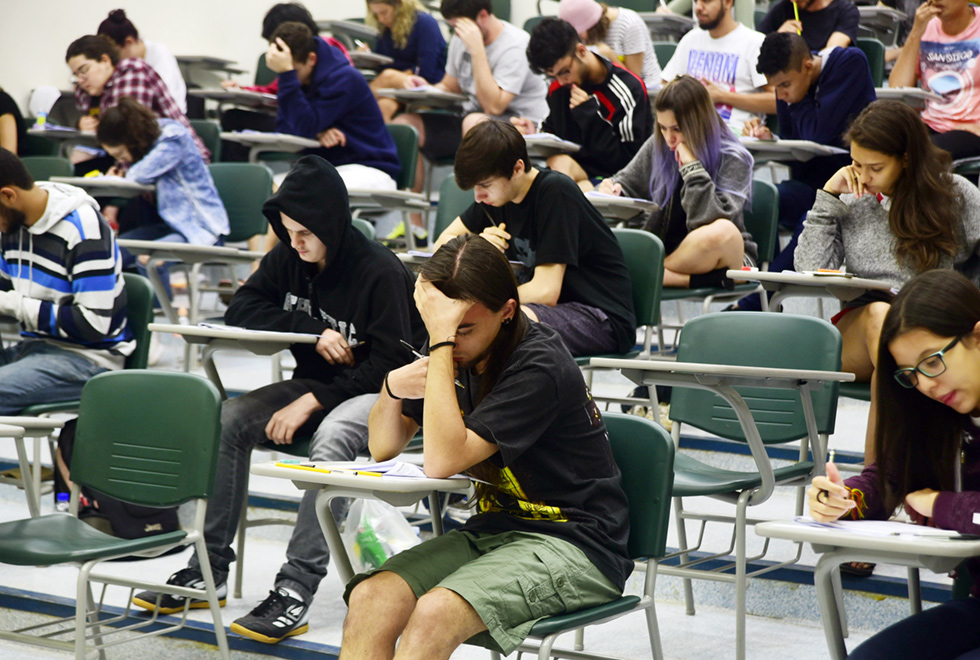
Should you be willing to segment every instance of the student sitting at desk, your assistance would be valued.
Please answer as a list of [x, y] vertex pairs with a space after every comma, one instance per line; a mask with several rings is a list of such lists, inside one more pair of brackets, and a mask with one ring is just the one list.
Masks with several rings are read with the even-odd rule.
[[[378, 72], [370, 84], [372, 91], [389, 88], [404, 88], [411, 76], [416, 75], [435, 85], [444, 78], [447, 53], [447, 46], [437, 21], [427, 12], [418, 0], [366, 0], [368, 11], [365, 23], [378, 29], [380, 33], [374, 48], [374, 53], [391, 57], [394, 61]], [[386, 122], [390, 121], [398, 111], [404, 109], [402, 104], [392, 98], [378, 98], [378, 103]]]
[[[421, 347], [426, 334], [412, 301], [412, 276], [390, 251], [353, 229], [345, 185], [334, 167], [318, 156], [302, 157], [262, 209], [280, 241], [263, 259], [259, 268], [235, 294], [224, 317], [228, 324], [258, 330], [320, 334], [318, 343], [292, 345], [297, 367], [291, 380], [275, 383], [226, 401], [222, 409], [222, 435], [213, 495], [208, 503], [204, 532], [221, 603], [225, 602], [227, 574], [236, 556], [231, 546], [246, 498], [245, 483], [252, 449], [259, 444], [291, 444], [295, 439], [312, 436], [311, 461], [353, 461], [367, 446], [367, 420], [386, 373], [407, 363], [413, 356], [399, 340]], [[233, 632], [269, 644], [307, 631], [308, 608], [328, 567], [329, 552], [316, 516], [314, 491], [305, 492], [287, 552], [287, 560], [280, 570], [270, 595], [249, 614], [230, 624]], [[141, 592], [134, 599], [135, 605], [166, 614], [183, 610], [184, 599], [163, 594], [158, 608], [156, 592]], [[202, 580], [197, 557], [192, 555], [188, 567], [170, 577], [170, 584], [193, 585]], [[207, 607], [206, 601], [192, 601], [191, 608]]]
[[[155, 199], [149, 202], [142, 195], [130, 201], [119, 215], [119, 238], [187, 243], [208, 246], [218, 244], [230, 231], [229, 219], [210, 173], [187, 130], [177, 122], [169, 119], [157, 119], [151, 111], [130, 97], [123, 97], [118, 105], [105, 111], [97, 129], [97, 138], [105, 151], [126, 167], [125, 172], [110, 169], [109, 174], [123, 175], [127, 180], [156, 185]], [[123, 269], [134, 270], [136, 258], [122, 247]], [[140, 257], [140, 263], [144, 265], [149, 258]]]
[[819, 51], [832, 47], [847, 47], [856, 45], [860, 15], [856, 5], [849, 0], [779, 0], [770, 6], [767, 12], [757, 25], [757, 30], [767, 35], [776, 32], [794, 33], [802, 35], [811, 51]]
[[753, 160], [716, 111], [704, 86], [691, 76], [682, 76], [667, 84], [655, 98], [657, 128], [629, 164], [615, 175], [602, 181], [596, 190], [609, 194], [649, 199], [661, 207], [649, 213], [643, 228], [661, 237], [666, 251], [664, 286], [687, 288], [711, 286], [734, 287], [734, 282], [725, 276], [726, 270], [756, 264], [758, 248], [744, 227], [743, 208], [750, 202]]
[[348, 64], [339, 51], [315, 36], [306, 25], [298, 22], [289, 22], [281, 24], [272, 35], [266, 55], [266, 64], [279, 75], [278, 106], [276, 131], [318, 140], [323, 147], [316, 152], [337, 167], [348, 188], [396, 189], [395, 179], [401, 169], [394, 142], [386, 128], [377, 103], [363, 76]]
[[118, 104], [121, 98], [129, 96], [153, 111], [157, 116], [177, 121], [190, 133], [205, 162], [210, 162], [210, 153], [195, 132], [158, 74], [143, 60], [130, 58], [121, 60], [119, 49], [108, 37], [101, 35], [87, 35], [71, 43], [66, 54], [66, 62], [78, 82], [74, 94], [76, 106], [83, 114], [76, 128], [85, 131], [94, 131], [98, 125], [100, 113]]
[[[841, 169], [817, 192], [815, 205], [807, 216], [794, 257], [797, 270], [837, 269], [846, 263], [848, 272], [864, 278], [887, 281], [897, 289], [914, 276], [932, 268], [958, 269], [976, 283], [980, 282], [980, 189], [950, 171], [950, 155], [934, 146], [917, 112], [899, 101], [879, 100], [866, 107], [851, 125], [845, 138], [849, 142], [852, 164]], [[875, 385], [882, 322], [890, 307], [886, 295], [869, 294], [843, 304], [842, 310], [833, 320], [843, 338], [842, 370], [854, 373], [858, 382], [872, 382], [871, 413], [865, 447], [865, 463], [875, 460], [874, 437], [876, 394], [881, 388]]]
[[[811, 53], [804, 39], [795, 33], [777, 32], [767, 36], [761, 49], [757, 68], [776, 90], [780, 138], [810, 141], [834, 147], [846, 148], [842, 138], [850, 123], [876, 96], [866, 55], [858, 48], [833, 48], [817, 53]], [[771, 272], [793, 270], [793, 256], [806, 213], [812, 208], [817, 190], [840, 168], [851, 163], [848, 154], [816, 157], [804, 163], [790, 163], [790, 178], [777, 184], [779, 195], [779, 219], [782, 226], [794, 233], [791, 239], [768, 267]], [[773, 140], [773, 132], [758, 119], [750, 119], [743, 128], [743, 135], [764, 140]], [[737, 302], [738, 310], [757, 310], [761, 308], [758, 293]]]
[[[344, 595], [349, 605], [340, 655], [341, 660], [393, 657], [397, 641], [398, 657], [448, 660], [454, 649], [468, 639], [505, 655], [517, 648], [537, 619], [607, 602], [620, 595], [634, 564], [626, 557], [627, 505], [601, 416], [577, 367], [555, 330], [529, 321], [521, 312], [517, 283], [504, 256], [484, 238], [472, 235], [454, 238], [423, 265], [414, 295], [430, 338], [429, 357], [391, 372], [369, 419], [370, 451], [376, 460], [397, 456], [421, 424], [423, 429], [425, 473], [431, 477], [448, 477], [464, 470], [476, 478], [476, 513], [462, 527], [391, 557], [380, 569], [353, 577]], [[456, 370], [464, 389], [453, 385]]]
[[98, 209], [98, 204], [81, 189], [68, 185], [44, 182], [35, 184], [23, 163], [12, 153], [0, 147], [0, 315], [18, 320], [23, 340], [0, 350], [0, 415], [16, 415], [32, 404], [77, 399], [86, 381], [103, 371], [123, 368], [125, 358], [135, 349], [135, 342], [126, 322], [126, 297], [114, 235]]
[[[394, 123], [406, 123], [413, 126], [419, 134], [420, 151], [413, 190], [421, 193], [426, 169], [421, 158], [437, 159], [453, 157], [464, 134], [488, 116], [505, 119], [514, 116], [528, 117], [536, 122], [542, 121], [548, 113], [545, 82], [528, 68], [526, 50], [530, 36], [524, 31], [492, 14], [492, 0], [442, 0], [441, 14], [454, 29], [454, 35], [449, 44], [445, 77], [434, 86], [441, 90], [464, 95], [463, 116], [445, 113], [404, 113], [393, 119]], [[413, 214], [411, 220], [416, 237], [426, 237], [420, 214]], [[408, 83], [412, 87], [427, 85], [426, 80], [414, 76]], [[401, 227], [387, 238], [398, 238], [405, 230]]]
[[[980, 340], [980, 293], [975, 283], [950, 270], [932, 270], [909, 281], [893, 301], [882, 325], [877, 364], [883, 373], [877, 384], [878, 404], [875, 443], [877, 459], [858, 475], [843, 481], [833, 463], [827, 464], [827, 477], [816, 477], [807, 492], [811, 517], [822, 522], [844, 518], [885, 520], [903, 505], [913, 522], [969, 534], [980, 534], [976, 513], [980, 508]], [[954, 599], [895, 623], [867, 640], [847, 656], [851, 660], [878, 660], [884, 658], [928, 658], [932, 660], [964, 660], [978, 657], [980, 641], [980, 558], [966, 560], [972, 578], [971, 597]]]
[[120, 51], [120, 57], [124, 59], [131, 58], [143, 60], [160, 76], [182, 113], [187, 113], [187, 100], [186, 85], [175, 56], [165, 45], [140, 38], [137, 27], [127, 18], [124, 9], [117, 9], [110, 12], [107, 18], [98, 27], [97, 34], [106, 36], [113, 41]]
[[593, 0], [560, 0], [558, 8], [558, 17], [572, 25], [583, 41], [608, 59], [622, 64], [644, 82], [649, 92], [656, 92], [661, 86], [661, 65], [658, 61], [647, 25], [634, 10], [623, 7], [610, 7], [606, 3]]
[[[581, 151], [573, 154], [557, 154], [547, 159], [548, 168], [568, 175], [586, 191], [592, 190], [598, 179], [615, 173], [630, 161], [651, 133], [652, 123], [649, 98], [643, 82], [632, 73], [587, 49], [571, 25], [559, 19], [545, 18], [534, 29], [526, 52], [532, 69], [554, 78], [548, 93], [549, 115], [540, 130], [581, 145]], [[528, 118], [510, 118], [523, 134], [537, 133], [537, 125]]]
[[450, 224], [436, 242], [436, 249], [458, 235], [481, 234], [514, 261], [522, 262], [520, 293], [525, 315], [557, 330], [573, 355], [623, 353], [634, 347], [636, 336], [630, 279], [619, 244], [600, 214], [568, 176], [549, 170], [539, 171], [530, 165], [525, 140], [513, 125], [499, 120], [486, 120], [472, 129], [463, 140], [455, 160], [455, 178], [462, 189], [474, 188], [475, 202]]
[[934, 143], [951, 154], [954, 160], [971, 157], [980, 156], [980, 45], [980, 20], [977, 9], [966, 0], [943, 0], [942, 3], [923, 3], [915, 13], [915, 22], [889, 77], [889, 87], [915, 86], [920, 81], [922, 87], [944, 97], [941, 101], [928, 100], [922, 115]]

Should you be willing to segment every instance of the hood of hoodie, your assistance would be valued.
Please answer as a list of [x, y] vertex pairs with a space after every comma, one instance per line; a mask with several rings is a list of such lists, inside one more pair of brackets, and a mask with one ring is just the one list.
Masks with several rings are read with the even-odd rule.
[[45, 211], [41, 218], [27, 229], [31, 234], [38, 235], [47, 232], [59, 221], [76, 210], [88, 205], [97, 211], [101, 210], [99, 204], [81, 188], [65, 184], [46, 182], [38, 182], [37, 185], [49, 194]]
[[[280, 241], [286, 245], [290, 245], [290, 238], [282, 223], [280, 212], [310, 230], [325, 245], [327, 253], [325, 271], [331, 267], [339, 254], [346, 252], [353, 230], [347, 190], [345, 184], [333, 165], [321, 157], [312, 155], [303, 157], [297, 161], [276, 193], [264, 203], [263, 212]], [[295, 250], [291, 249], [292, 256], [301, 261]]]

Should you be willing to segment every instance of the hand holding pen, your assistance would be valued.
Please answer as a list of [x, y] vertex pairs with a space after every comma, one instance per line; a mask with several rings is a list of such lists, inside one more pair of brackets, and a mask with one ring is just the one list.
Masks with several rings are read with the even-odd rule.
[[[416, 350], [412, 344], [404, 340], [400, 340], [403, 346], [404, 346], [410, 350], [416, 358], [423, 359], [429, 357]], [[456, 386], [462, 389], [466, 389], [459, 379], [453, 379]]]

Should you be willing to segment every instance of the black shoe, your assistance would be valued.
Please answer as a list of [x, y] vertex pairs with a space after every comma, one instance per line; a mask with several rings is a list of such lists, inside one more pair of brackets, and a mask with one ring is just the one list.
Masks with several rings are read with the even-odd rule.
[[[657, 400], [659, 404], [670, 403], [672, 390], [672, 386], [656, 385]], [[648, 386], [638, 386], [631, 391], [629, 398], [649, 400], [649, 393]], [[639, 407], [644, 415], [646, 412], [646, 408], [640, 404], [634, 404], [630, 405], [622, 404], [621, 408], [623, 412], [629, 414], [634, 407]]]
[[230, 627], [231, 631], [245, 637], [261, 642], [271, 644], [279, 642], [286, 637], [299, 635], [308, 632], [308, 616], [309, 604], [292, 597], [283, 587], [277, 587], [268, 597], [247, 615], [234, 621]]
[[[132, 603], [149, 611], [156, 611], [162, 614], [171, 614], [182, 611], [185, 607], [185, 597], [149, 591], [144, 591], [134, 595]], [[186, 568], [177, 572], [168, 579], [167, 584], [205, 590], [205, 584], [201, 571], [197, 568]], [[218, 604], [223, 607], [226, 603], [227, 595], [227, 582], [224, 581], [216, 585]], [[196, 599], [192, 598], [188, 609], [205, 609], [210, 608], [207, 600]]]

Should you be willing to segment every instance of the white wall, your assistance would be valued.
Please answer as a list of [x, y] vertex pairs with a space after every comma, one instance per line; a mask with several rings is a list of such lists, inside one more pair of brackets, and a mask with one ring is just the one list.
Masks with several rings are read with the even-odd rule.
[[[67, 90], [69, 71], [64, 61], [64, 52], [73, 40], [86, 34], [93, 34], [111, 9], [123, 7], [143, 37], [165, 44], [177, 55], [210, 55], [234, 60], [249, 71], [238, 79], [251, 82], [256, 60], [266, 45], [260, 38], [262, 17], [276, 0], [144, 0], [125, 2], [119, 0], [0, 0], [4, 10], [0, 14], [0, 86], [10, 93], [26, 113], [29, 92], [39, 85], [51, 85]], [[304, 0], [315, 19], [338, 19], [365, 15], [365, 0]], [[512, 0], [512, 20], [519, 26], [529, 17], [537, 13], [535, 0]], [[544, 0], [545, 13], [553, 13], [554, 2]]]

